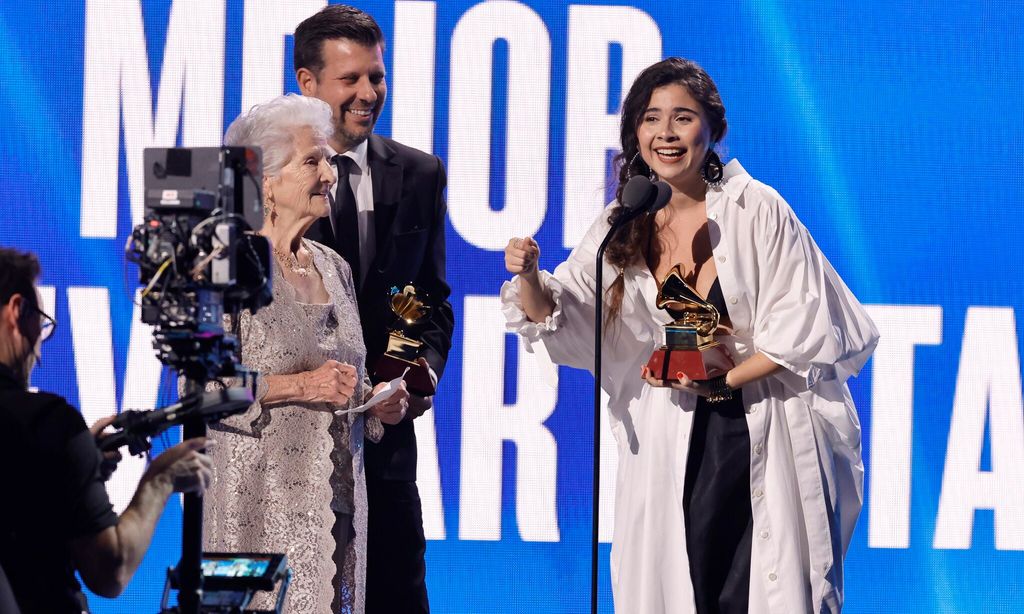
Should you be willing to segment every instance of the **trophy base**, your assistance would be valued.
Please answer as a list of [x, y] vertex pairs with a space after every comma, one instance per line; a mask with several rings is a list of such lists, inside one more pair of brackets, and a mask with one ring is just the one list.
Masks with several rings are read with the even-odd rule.
[[381, 381], [388, 381], [401, 376], [405, 370], [409, 369], [404, 378], [409, 392], [422, 397], [434, 396], [435, 387], [428, 369], [421, 364], [393, 356], [385, 353], [377, 362], [374, 373], [377, 379]]
[[652, 354], [647, 364], [648, 369], [654, 377], [665, 381], [678, 380], [677, 375], [680, 371], [692, 380], [700, 381], [710, 379], [724, 373], [733, 366], [725, 354], [720, 351], [711, 351], [719, 344], [715, 344], [699, 349], [674, 349], [666, 347], [661, 347]]

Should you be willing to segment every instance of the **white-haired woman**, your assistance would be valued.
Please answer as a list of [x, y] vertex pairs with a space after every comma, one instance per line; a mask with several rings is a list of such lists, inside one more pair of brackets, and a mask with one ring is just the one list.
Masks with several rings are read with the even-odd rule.
[[[271, 240], [275, 259], [272, 303], [253, 315], [245, 311], [233, 326], [240, 337], [242, 363], [259, 371], [256, 402], [246, 411], [212, 427], [218, 445], [212, 452], [217, 478], [205, 497], [204, 549], [233, 552], [285, 552], [294, 575], [288, 596], [288, 612], [363, 612], [366, 530], [366, 495], [362, 461], [363, 437], [378, 441], [383, 432], [381, 421], [394, 424], [404, 417], [408, 397], [404, 390], [373, 408], [369, 415], [334, 415], [337, 409], [360, 403], [372, 393], [364, 368], [365, 352], [350, 267], [335, 251], [302, 237], [315, 221], [330, 214], [329, 189], [335, 181], [326, 141], [333, 131], [329, 105], [317, 99], [287, 94], [255, 107], [231, 123], [224, 144], [261, 147], [263, 154], [264, 223], [261, 233]], [[270, 594], [255, 607], [272, 608]]]

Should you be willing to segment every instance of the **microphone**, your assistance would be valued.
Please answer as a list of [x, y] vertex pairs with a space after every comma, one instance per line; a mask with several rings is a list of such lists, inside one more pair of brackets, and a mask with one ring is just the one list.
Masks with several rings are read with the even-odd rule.
[[664, 181], [652, 182], [646, 177], [638, 175], [628, 180], [623, 190], [620, 203], [625, 211], [617, 221], [616, 226], [620, 226], [644, 213], [654, 213], [664, 207], [668, 202], [671, 196], [671, 187]]
[[657, 190], [649, 211], [651, 214], [655, 213], [667, 205], [671, 197], [671, 188], [665, 181], [659, 181], [653, 184]]
[[636, 175], [628, 180], [623, 190], [620, 203], [628, 212], [641, 212], [649, 206], [657, 195], [657, 189], [654, 184], [648, 178], [641, 175]]

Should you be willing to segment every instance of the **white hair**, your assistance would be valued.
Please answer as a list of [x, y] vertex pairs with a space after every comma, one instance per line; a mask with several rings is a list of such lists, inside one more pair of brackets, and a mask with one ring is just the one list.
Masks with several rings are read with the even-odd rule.
[[317, 138], [329, 139], [334, 132], [331, 107], [320, 99], [292, 94], [287, 94], [254, 106], [234, 120], [229, 127], [224, 138], [224, 145], [258, 147], [262, 149], [263, 172], [265, 176], [276, 177], [294, 154], [293, 147], [296, 134], [301, 128], [310, 127]]

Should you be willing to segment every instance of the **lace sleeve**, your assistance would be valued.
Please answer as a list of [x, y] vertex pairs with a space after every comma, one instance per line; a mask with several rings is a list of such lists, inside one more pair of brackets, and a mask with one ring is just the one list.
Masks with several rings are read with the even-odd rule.
[[[382, 423], [378, 417], [367, 413], [365, 416], [364, 439], [374, 443], [379, 443], [383, 437], [384, 433], [384, 428]], [[373, 395], [373, 386], [372, 382], [368, 377], [364, 377], [363, 386], [363, 396], [362, 403], [367, 402]]]

